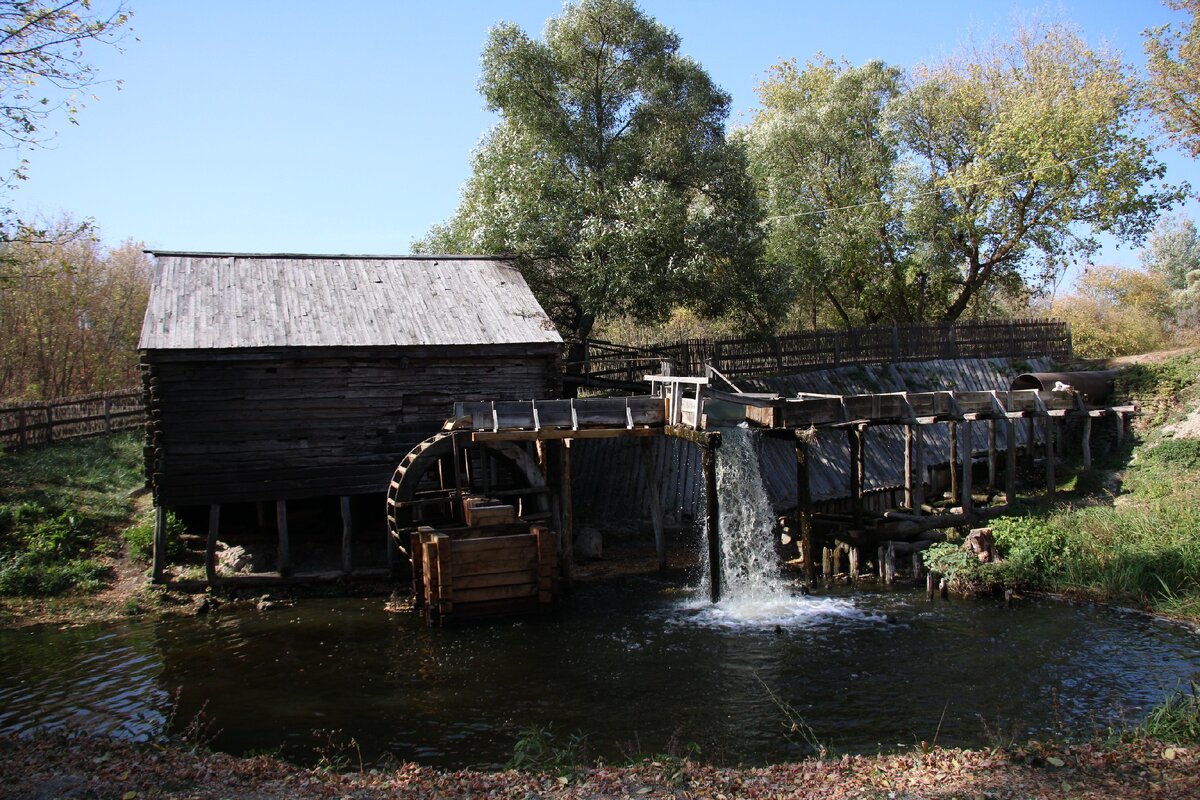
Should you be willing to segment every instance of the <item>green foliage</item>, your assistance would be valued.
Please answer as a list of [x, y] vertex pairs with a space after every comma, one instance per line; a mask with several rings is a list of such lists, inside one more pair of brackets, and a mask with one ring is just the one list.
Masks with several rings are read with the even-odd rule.
[[631, 0], [581, 0], [547, 23], [544, 41], [533, 40], [512, 23], [493, 27], [484, 51], [480, 90], [502, 121], [488, 133], [474, 155], [472, 173], [454, 217], [413, 247], [423, 252], [512, 253], [542, 305], [564, 332], [586, 336], [598, 314], [627, 315], [640, 321], [659, 322], [678, 306], [713, 316], [732, 312], [756, 326], [766, 326], [785, 286], [761, 267], [761, 213], [748, 177], [743, 150], [726, 141], [723, 128], [730, 101], [696, 62], [680, 54], [680, 37], [640, 11]]
[[[152, 560], [154, 541], [154, 514], [147, 514], [138, 523], [121, 532], [126, 543], [130, 556], [137, 561], [147, 564]], [[173, 512], [167, 511], [167, 538], [168, 548], [167, 559], [179, 558], [185, 550], [181, 536], [188, 533], [184, 525]]]
[[1088, 358], [1105, 358], [1147, 352], [1165, 347], [1169, 340], [1168, 327], [1173, 315], [1170, 290], [1164, 278], [1157, 273], [1117, 267], [1093, 266], [1077, 282], [1075, 293], [1055, 300], [1050, 309], [1051, 314], [1070, 323], [1074, 353], [1078, 356]]
[[581, 732], [572, 733], [563, 740], [548, 726], [530, 725], [519, 732], [512, 756], [505, 766], [510, 769], [532, 772], [540, 772], [566, 776], [575, 774], [579, 769], [589, 764], [587, 736]]
[[1176, 143], [1194, 157], [1200, 156], [1200, 0], [1167, 0], [1167, 4], [1173, 9], [1186, 12], [1191, 19], [1177, 27], [1168, 25], [1144, 31], [1148, 67], [1150, 75], [1150, 102], [1168, 133]]
[[1191, 745], [1200, 744], [1200, 696], [1197, 685], [1193, 683], [1188, 690], [1179, 689], [1171, 693], [1164, 701], [1152, 708], [1145, 721], [1131, 732], [1131, 738], [1149, 738], [1168, 743]]
[[1169, 471], [1182, 470], [1195, 472], [1200, 470], [1200, 439], [1170, 439], [1141, 450], [1139, 454], [1139, 465], [1142, 469], [1163, 468]]
[[130, 507], [129, 490], [141, 481], [140, 439], [132, 433], [59, 444], [22, 452], [0, 453], [0, 595], [45, 596], [72, 592], [90, 592], [101, 588], [109, 570], [94, 558], [110, 545], [110, 536], [128, 517]]
[[847, 323], [935, 319], [954, 320], [971, 311], [1050, 285], [1071, 261], [1097, 252], [1101, 232], [1135, 242], [1149, 233], [1159, 213], [1184, 195], [1181, 189], [1160, 184], [1165, 173], [1149, 140], [1139, 134], [1138, 83], [1117, 55], [1093, 49], [1072, 29], [1059, 25], [1017, 31], [1015, 37], [969, 56], [914, 70], [908, 77], [876, 61], [858, 68], [818, 58], [801, 70], [793, 61], [777, 65], [759, 90], [763, 106], [745, 135], [758, 190], [772, 222], [768, 250], [795, 265], [797, 284], [808, 289], [811, 317]]

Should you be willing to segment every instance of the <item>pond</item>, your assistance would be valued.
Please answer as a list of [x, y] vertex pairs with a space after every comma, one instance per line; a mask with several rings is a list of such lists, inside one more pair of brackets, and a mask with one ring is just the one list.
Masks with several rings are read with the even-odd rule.
[[447, 767], [500, 765], [507, 760], [522, 729], [548, 726], [562, 739], [577, 731], [586, 734], [590, 755], [615, 759], [695, 744], [705, 761], [756, 764], [804, 756], [809, 747], [786, 727], [801, 718], [817, 738], [841, 751], [874, 752], [923, 742], [978, 747], [1009, 736], [1086, 735], [1125, 719], [1136, 721], [1168, 692], [1200, 677], [1200, 639], [1191, 630], [1111, 609], [1037, 599], [1010, 611], [991, 602], [929, 601], [918, 590], [882, 588], [785, 599], [777, 613], [749, 619], [722, 614], [693, 598], [704, 593], [644, 579], [581, 587], [552, 618], [468, 627], [429, 628], [416, 614], [385, 612], [381, 598], [310, 599], [267, 612], [235, 611], [194, 618], [60, 629], [44, 628], [0, 632], [0, 732], [72, 728], [141, 740], [184, 729], [202, 714], [212, 746], [234, 753], [272, 751], [302, 762], [316, 760], [334, 742], [355, 741], [368, 761], [387, 755]]

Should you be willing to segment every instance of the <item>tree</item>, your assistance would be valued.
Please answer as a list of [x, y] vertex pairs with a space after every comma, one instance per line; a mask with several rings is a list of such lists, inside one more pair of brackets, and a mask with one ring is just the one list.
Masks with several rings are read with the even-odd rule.
[[1105, 358], [1145, 352], [1161, 348], [1168, 340], [1166, 325], [1172, 314], [1171, 293], [1162, 275], [1154, 272], [1111, 266], [1092, 266], [1077, 280], [1075, 293], [1054, 302], [1050, 309], [1051, 313], [1070, 322], [1074, 352], [1081, 357]]
[[493, 27], [483, 54], [481, 92], [501, 120], [474, 153], [472, 172], [455, 215], [413, 246], [423, 252], [514, 253], [531, 288], [565, 334], [584, 338], [598, 314], [626, 314], [643, 321], [664, 320], [677, 305], [709, 314], [738, 313], [766, 327], [782, 290], [761, 265], [761, 213], [748, 177], [743, 150], [727, 141], [723, 129], [730, 101], [696, 62], [679, 54], [679, 36], [642, 13], [631, 0], [581, 0], [547, 23], [543, 42], [533, 40], [513, 24]]
[[136, 346], [149, 289], [151, 269], [139, 243], [127, 242], [109, 251], [90, 236], [71, 235], [80, 228], [77, 221], [66, 217], [46, 226], [49, 242], [11, 242], [0, 245], [0, 255], [10, 267], [9, 281], [0, 282], [0, 398], [44, 399], [128, 387], [139, 380]]
[[772, 224], [769, 252], [789, 255], [801, 282], [821, 288], [844, 323], [922, 320], [953, 321], [999, 296], [1050, 285], [1073, 259], [1086, 258], [1099, 248], [1099, 231], [1138, 243], [1150, 230], [1161, 211], [1183, 196], [1180, 190], [1160, 184], [1165, 172], [1148, 141], [1138, 135], [1137, 83], [1117, 58], [1093, 50], [1071, 29], [1055, 26], [1019, 31], [1014, 38], [971, 56], [916, 70], [905, 82], [897, 72], [875, 63], [856, 69], [820, 61], [803, 70], [783, 65], [759, 88], [764, 107], [747, 132], [755, 178]]
[[1167, 25], [1144, 31], [1146, 51], [1150, 76], [1148, 89], [1150, 102], [1168, 133], [1176, 143], [1194, 157], [1200, 157], [1200, 0], [1166, 0], [1166, 4], [1177, 11], [1184, 11], [1191, 17], [1181, 31]]
[[[90, 0], [0, 0], [0, 143], [14, 150], [36, 145], [46, 139], [45, 125], [53, 117], [63, 113], [73, 125], [82, 103], [77, 93], [90, 89], [99, 81], [95, 67], [84, 59], [84, 47], [90, 43], [116, 44], [129, 18], [129, 12], [121, 5], [103, 13], [92, 8]], [[16, 238], [42, 238], [42, 234], [29, 229], [14, 218], [10, 209], [0, 211], [0, 241]], [[20, 160], [0, 181], [4, 187], [26, 178], [26, 161]]]
[[1145, 268], [1162, 276], [1172, 290], [1184, 289], [1187, 285], [1187, 274], [1200, 268], [1200, 240], [1195, 223], [1187, 216], [1179, 215], [1163, 219], [1155, 229], [1148, 242], [1146, 249], [1139, 254], [1139, 258]]

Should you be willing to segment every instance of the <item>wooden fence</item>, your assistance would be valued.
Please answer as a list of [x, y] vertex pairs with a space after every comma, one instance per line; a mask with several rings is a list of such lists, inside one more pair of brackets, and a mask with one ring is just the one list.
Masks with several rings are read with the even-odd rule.
[[71, 397], [53, 401], [23, 403], [0, 407], [0, 446], [7, 450], [43, 445], [62, 440], [90, 436], [143, 426], [146, 418], [141, 388]]
[[657, 371], [661, 360], [671, 361], [677, 375], [703, 375], [706, 363], [732, 378], [786, 373], [811, 368], [888, 362], [969, 358], [1071, 358], [1071, 339], [1069, 323], [1055, 320], [1020, 319], [999, 321], [969, 321], [952, 324], [935, 324], [808, 331], [763, 338], [689, 339], [674, 343], [631, 347], [595, 340], [586, 341], [584, 362], [568, 365], [579, 368], [583, 382], [639, 384], [644, 374]]

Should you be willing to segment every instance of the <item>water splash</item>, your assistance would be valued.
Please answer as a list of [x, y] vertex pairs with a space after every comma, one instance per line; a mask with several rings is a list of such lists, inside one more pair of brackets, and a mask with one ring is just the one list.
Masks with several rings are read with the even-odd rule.
[[722, 428], [722, 442], [717, 451], [716, 474], [719, 499], [721, 601], [715, 605], [708, 602], [711, 592], [707, 548], [702, 548], [702, 579], [697, 595], [684, 606], [692, 621], [724, 627], [810, 627], [838, 620], [874, 621], [877, 616], [859, 611], [851, 600], [800, 596], [783, 577], [774, 545], [775, 515], [760, 472], [756, 432], [746, 427]]

